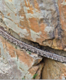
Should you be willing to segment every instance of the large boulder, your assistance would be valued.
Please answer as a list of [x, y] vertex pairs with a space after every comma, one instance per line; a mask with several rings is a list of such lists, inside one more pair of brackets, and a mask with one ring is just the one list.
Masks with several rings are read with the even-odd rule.
[[[38, 42], [40, 45], [47, 46], [51, 47], [55, 49], [61, 49], [65, 50], [66, 42], [65, 40], [66, 36], [65, 19], [66, 11], [65, 13], [66, 2], [62, 1], [64, 0], [59, 1], [61, 0], [0, 0], [0, 20], [1, 20], [0, 22], [1, 26], [5, 27], [5, 29], [13, 35], [13, 36], [17, 37], [17, 35], [21, 38], [27, 39], [32, 41], [34, 42]], [[15, 35], [16, 33], [16, 36]]]

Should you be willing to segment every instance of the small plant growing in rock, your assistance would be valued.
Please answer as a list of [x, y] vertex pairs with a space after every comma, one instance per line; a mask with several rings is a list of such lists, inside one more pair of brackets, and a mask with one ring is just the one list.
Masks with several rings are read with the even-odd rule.
[[15, 49], [17, 49], [17, 46], [15, 46]]
[[22, 79], [23, 80], [25, 80], [24, 76]]
[[32, 52], [28, 51], [29, 54], [32, 54], [30, 53]]
[[33, 79], [35, 79], [38, 74], [34, 74]]

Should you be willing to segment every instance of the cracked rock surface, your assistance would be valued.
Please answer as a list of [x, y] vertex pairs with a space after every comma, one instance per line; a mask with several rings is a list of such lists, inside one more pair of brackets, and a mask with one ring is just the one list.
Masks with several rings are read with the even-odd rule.
[[[20, 40], [26, 41], [31, 44], [31, 42], [29, 41], [36, 42], [36, 43], [38, 47], [38, 44], [43, 46], [47, 46], [51, 48], [52, 49], [54, 49], [54, 52], [61, 54], [64, 56], [66, 56], [65, 54], [66, 48], [66, 0], [0, 0], [0, 26], [1, 26], [11, 35]], [[39, 78], [46, 79], [66, 79], [66, 63], [61, 63], [47, 58], [41, 57], [36, 54], [29, 51], [24, 50], [26, 49], [21, 49], [17, 46], [11, 43], [4, 38], [0, 35], [0, 79], [33, 79], [31, 78], [37, 79], [41, 79]], [[50, 52], [50, 49], [47, 50]], [[56, 49], [59, 51], [55, 51]], [[64, 54], [63, 52], [64, 49]]]
[[13, 44], [9, 42], [2, 37], [0, 35], [0, 79], [22, 79], [23, 78], [28, 79], [32, 79], [35, 74], [38, 74], [38, 76], [36, 76], [38, 80], [41, 76], [41, 72], [44, 65], [44, 64], [45, 63], [41, 62], [43, 58], [39, 56], [34, 53], [32, 53], [23, 49], [20, 49], [17, 45], [17, 47]]
[[0, 25], [4, 27], [9, 33], [15, 37], [17, 37], [19, 39], [23, 38], [26, 39], [31, 40], [31, 41], [39, 43], [40, 45], [47, 46], [51, 47], [55, 49], [66, 50], [65, 45], [66, 47], [66, 34], [65, 36], [66, 32], [65, 23], [66, 25], [65, 20], [66, 13], [65, 10], [66, 4], [65, 0], [49, 0], [51, 1], [47, 0], [0, 0]]

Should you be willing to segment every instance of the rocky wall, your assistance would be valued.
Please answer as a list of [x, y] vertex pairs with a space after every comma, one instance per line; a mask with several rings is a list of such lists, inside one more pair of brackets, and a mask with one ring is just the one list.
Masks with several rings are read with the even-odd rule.
[[[66, 51], [66, 27], [65, 29], [66, 23], [66, 9], [65, 11], [66, 5], [66, 0], [0, 0], [0, 26], [1, 26], [11, 35], [20, 40], [22, 40], [26, 39], [26, 40], [35, 42], [39, 44], [39, 45], [48, 46], [51, 48], [57, 49], [59, 50], [63, 50]], [[11, 43], [4, 38], [0, 35], [0, 79], [30, 79], [34, 78], [38, 79], [42, 78], [43, 79], [66, 79], [66, 63], [63, 63], [46, 58], [36, 55], [36, 54], [29, 51], [24, 50], [26, 49], [21, 49], [17, 46]], [[64, 51], [60, 52], [64, 55], [65, 53], [63, 54], [63, 52]]]
[[[65, 50], [66, 48], [65, 49], [66, 44], [65, 37], [66, 39], [65, 32], [66, 34], [65, 25], [65, 12], [66, 14], [65, 9], [66, 4], [65, 0], [60, 0], [62, 1], [58, 0], [0, 0], [0, 24], [11, 34], [15, 36], [16, 33], [18, 37], [19, 35], [18, 39], [19, 37], [22, 38], [27, 39], [32, 41], [35, 42], [39, 43], [40, 45], [52, 47], [52, 48], [57, 49]], [[15, 34], [14, 33], [15, 31]]]

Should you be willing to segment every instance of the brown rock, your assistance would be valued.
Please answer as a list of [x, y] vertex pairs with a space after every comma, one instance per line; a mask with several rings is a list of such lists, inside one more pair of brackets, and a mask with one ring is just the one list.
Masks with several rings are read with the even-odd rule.
[[28, 73], [26, 74], [24, 78], [27, 79], [31, 79], [29, 78], [34, 79], [41, 79], [41, 75], [43, 67], [44, 67], [44, 63], [43, 62], [38, 65], [34, 66], [33, 67], [29, 69]]
[[66, 9], [65, 11], [66, 7], [66, 0], [60, 0], [62, 1], [58, 0], [59, 11], [60, 15], [60, 21], [63, 32], [61, 33], [62, 35], [62, 43], [65, 50], [66, 40], [66, 26], [65, 28], [66, 22], [65, 23], [66, 19]]
[[44, 63], [43, 61], [39, 66], [39, 68], [36, 74], [37, 74], [36, 78], [34, 79], [41, 79], [43, 69], [45, 64]]
[[66, 79], [66, 64], [65, 63], [61, 63], [56, 61], [54, 61], [50, 59], [45, 59], [44, 63], [45, 61], [45, 65], [42, 73], [42, 79]]
[[28, 73], [25, 75], [25, 79], [32, 79], [34, 75], [35, 75], [39, 68], [39, 66], [34, 66], [30, 69], [29, 69]]

